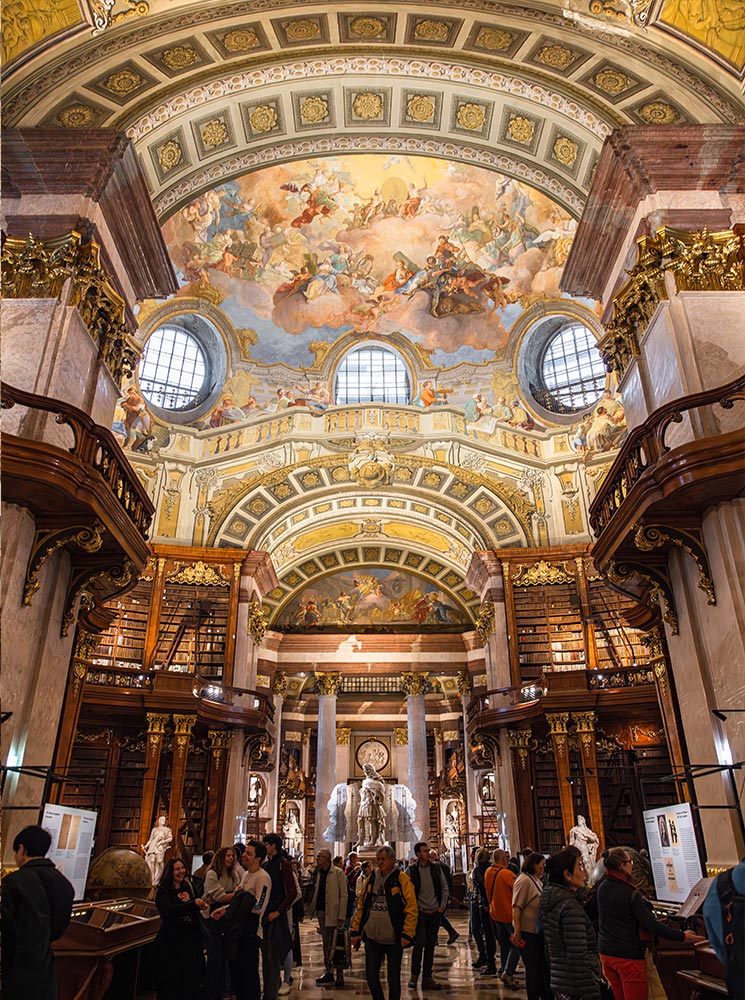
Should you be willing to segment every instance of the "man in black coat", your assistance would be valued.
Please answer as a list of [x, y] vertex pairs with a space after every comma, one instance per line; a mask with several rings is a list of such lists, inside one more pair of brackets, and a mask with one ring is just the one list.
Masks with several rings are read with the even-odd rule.
[[6, 1000], [56, 1000], [57, 994], [54, 960], [51, 943], [61, 937], [70, 922], [74, 893], [73, 886], [46, 856], [52, 841], [50, 835], [39, 826], [28, 826], [18, 834], [13, 843], [18, 870], [6, 875], [2, 883], [3, 935], [2, 996]]

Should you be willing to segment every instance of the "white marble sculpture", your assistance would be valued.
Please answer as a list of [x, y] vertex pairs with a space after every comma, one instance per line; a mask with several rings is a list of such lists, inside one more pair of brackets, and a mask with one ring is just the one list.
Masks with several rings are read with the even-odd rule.
[[569, 844], [579, 849], [588, 879], [594, 868], [599, 844], [599, 837], [588, 827], [584, 815], [577, 815], [577, 824], [569, 831]]
[[166, 825], [166, 816], [160, 816], [152, 830], [146, 844], [142, 845], [146, 862], [150, 870], [152, 883], [155, 887], [159, 882], [163, 871], [165, 855], [173, 840], [172, 830]]
[[385, 844], [387, 835], [385, 783], [381, 780], [374, 766], [369, 762], [362, 765], [365, 776], [362, 782], [358, 815], [358, 828], [359, 846], [366, 847], [377, 847]]
[[460, 836], [460, 823], [457, 803], [453, 802], [448, 808], [445, 818], [443, 834], [443, 839], [448, 850], [455, 849], [459, 846]]
[[[393, 785], [383, 782], [372, 766], [369, 775], [366, 764], [363, 782], [340, 783], [335, 786], [328, 801], [329, 825], [324, 834], [324, 840], [329, 843], [355, 843], [358, 849], [363, 846], [372, 847], [386, 843], [407, 842], [414, 843], [421, 839], [421, 831], [414, 823], [416, 803], [408, 787], [400, 784]], [[366, 815], [374, 808], [374, 816]]]
[[284, 843], [284, 847], [291, 856], [295, 857], [302, 853], [304, 832], [299, 823], [297, 814], [295, 810], [291, 810], [282, 828], [282, 832]]

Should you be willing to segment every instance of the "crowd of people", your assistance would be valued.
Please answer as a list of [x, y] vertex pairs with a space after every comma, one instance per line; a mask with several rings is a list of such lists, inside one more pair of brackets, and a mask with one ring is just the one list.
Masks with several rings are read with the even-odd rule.
[[[400, 1000], [403, 954], [412, 948], [408, 989], [429, 992], [443, 988], [433, 972], [439, 932], [444, 928], [452, 945], [460, 936], [445, 915], [452, 898], [452, 875], [446, 862], [425, 842], [417, 843], [409, 863], [397, 859], [392, 846], [378, 847], [374, 863], [353, 852], [345, 859], [321, 848], [312, 866], [302, 870], [283, 848], [282, 836], [272, 833], [203, 855], [203, 865], [190, 876], [183, 858], [173, 857], [166, 862], [154, 898], [162, 922], [153, 947], [158, 1000], [260, 1000], [274, 1000], [293, 991], [293, 968], [302, 965], [299, 924], [306, 916], [317, 921], [325, 967], [316, 984], [343, 991], [352, 951], [365, 946], [365, 978], [373, 1000], [386, 1000], [381, 971], [385, 961], [388, 1000]], [[471, 965], [478, 976], [497, 977], [512, 988], [519, 965], [524, 967], [527, 1000], [646, 1000], [648, 992], [647, 942], [659, 938], [692, 944], [705, 939], [658, 921], [633, 869], [635, 852], [619, 846], [603, 852], [603, 874], [591, 888], [579, 848], [570, 845], [548, 858], [526, 847], [517, 858], [501, 849], [473, 848], [471, 869], [467, 874], [469, 933], [477, 951]], [[2, 988], [7, 1000], [54, 1000], [57, 994], [51, 943], [63, 934], [71, 918], [73, 887], [46, 857], [52, 838], [39, 826], [23, 829], [12, 844], [19, 869], [3, 878]], [[704, 910], [709, 939], [726, 970], [726, 981], [735, 1000], [745, 1000], [743, 900], [745, 861], [713, 880]]]

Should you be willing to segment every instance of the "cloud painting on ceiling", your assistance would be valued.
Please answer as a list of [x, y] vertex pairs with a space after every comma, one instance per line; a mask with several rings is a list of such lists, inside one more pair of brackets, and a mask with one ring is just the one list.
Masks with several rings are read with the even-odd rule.
[[266, 363], [313, 364], [312, 342], [336, 340], [344, 331], [366, 332], [379, 338], [399, 331], [432, 355], [432, 364], [449, 367], [461, 361], [485, 362], [505, 348], [509, 329], [523, 310], [540, 298], [560, 298], [559, 279], [576, 225], [569, 215], [544, 195], [512, 179], [481, 168], [433, 158], [374, 154], [330, 157], [273, 166], [221, 184], [188, 204], [164, 224], [164, 235], [181, 281], [183, 294], [193, 295], [208, 286], [221, 297], [220, 306], [237, 328], [255, 332], [251, 356]]

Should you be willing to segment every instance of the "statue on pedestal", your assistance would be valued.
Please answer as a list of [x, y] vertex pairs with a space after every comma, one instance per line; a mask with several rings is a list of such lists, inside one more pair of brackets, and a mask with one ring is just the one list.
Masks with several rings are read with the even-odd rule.
[[363, 766], [365, 777], [362, 782], [358, 815], [359, 846], [382, 846], [386, 841], [386, 803], [385, 786], [372, 763], [367, 762]]
[[580, 852], [587, 876], [589, 878], [595, 866], [599, 842], [598, 836], [589, 828], [583, 815], [577, 815], [577, 824], [569, 831], [569, 845], [577, 847]]
[[164, 867], [165, 854], [173, 840], [172, 830], [166, 825], [166, 816], [160, 816], [152, 830], [149, 838], [146, 844], [141, 845], [144, 852], [145, 860], [150, 870], [152, 882], [154, 886], [159, 883]]
[[457, 849], [460, 845], [460, 822], [457, 802], [453, 802], [448, 808], [445, 818], [443, 833], [443, 839], [448, 850]]
[[295, 810], [290, 810], [286, 820], [282, 828], [282, 834], [286, 850], [292, 857], [296, 857], [302, 853], [304, 832], [299, 823], [298, 815]]

